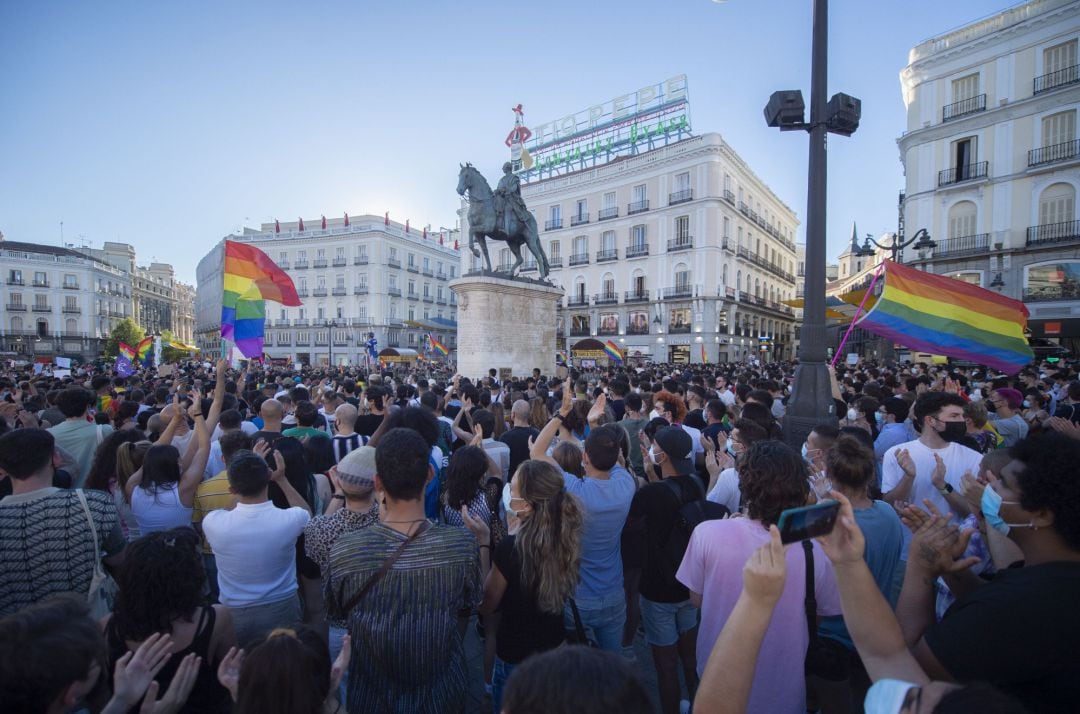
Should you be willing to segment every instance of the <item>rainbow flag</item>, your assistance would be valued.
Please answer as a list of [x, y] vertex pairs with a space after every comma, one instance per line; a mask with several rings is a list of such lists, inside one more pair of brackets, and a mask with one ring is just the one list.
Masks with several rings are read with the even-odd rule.
[[152, 354], [154, 338], [149, 336], [141, 340], [135, 349], [136, 353], [136, 359], [141, 362], [145, 366], [149, 366], [150, 358]]
[[1013, 375], [1031, 362], [1034, 356], [1024, 335], [1029, 312], [1023, 303], [959, 280], [925, 272], [887, 260], [884, 264], [885, 287], [876, 304], [855, 325], [911, 349], [968, 360]]
[[252, 245], [226, 240], [224, 248], [224, 285], [221, 330], [222, 337], [233, 340], [239, 350], [245, 357], [252, 358], [262, 354], [265, 319], [264, 300], [270, 300], [288, 306], [301, 306], [301, 302], [291, 278], [283, 271], [262, 251]]
[[137, 352], [135, 348], [133, 348], [122, 341], [118, 341], [118, 353], [124, 356], [129, 361], [135, 360]]
[[609, 340], [604, 346], [604, 350], [614, 361], [622, 363], [623, 359], [623, 355], [622, 352], [616, 344]]
[[431, 348], [435, 350], [445, 357], [449, 355], [449, 349], [432, 335], [429, 332], [428, 337], [430, 344]]
[[700, 346], [702, 363], [708, 364], [706, 348], [704, 342]]

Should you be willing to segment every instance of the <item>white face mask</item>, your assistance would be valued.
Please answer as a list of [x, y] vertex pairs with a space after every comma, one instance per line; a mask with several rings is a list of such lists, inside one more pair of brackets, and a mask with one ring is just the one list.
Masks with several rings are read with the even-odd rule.
[[520, 518], [520, 511], [513, 510], [510, 506], [512, 497], [511, 492], [511, 486], [508, 482], [504, 487], [502, 495], [502, 502], [504, 510], [508, 517]]
[[648, 454], [650, 462], [654, 465], [659, 465], [660, 463], [656, 449], [655, 445], [651, 445], [649, 449]]
[[909, 690], [919, 686], [913, 683], [901, 680], [891, 679], [880, 679], [871, 686], [864, 699], [864, 711], [868, 714], [898, 714], [902, 709]]
[[847, 421], [856, 421], [858, 418], [858, 413], [853, 407], [847, 411]]
[[654, 408], [649, 414], [649, 418], [652, 419], [658, 418], [661, 416], [659, 412]]

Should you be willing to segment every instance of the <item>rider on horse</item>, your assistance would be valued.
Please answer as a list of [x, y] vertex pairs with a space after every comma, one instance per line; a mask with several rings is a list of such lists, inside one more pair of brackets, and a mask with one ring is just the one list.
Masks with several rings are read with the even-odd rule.
[[518, 220], [524, 224], [527, 220], [527, 209], [521, 196], [520, 189], [520, 181], [517, 175], [513, 173], [511, 163], [507, 162], [502, 166], [504, 174], [494, 191], [494, 206], [496, 213], [496, 229], [501, 231], [506, 235], [510, 235], [511, 231], [509, 221], [505, 214], [508, 205]]

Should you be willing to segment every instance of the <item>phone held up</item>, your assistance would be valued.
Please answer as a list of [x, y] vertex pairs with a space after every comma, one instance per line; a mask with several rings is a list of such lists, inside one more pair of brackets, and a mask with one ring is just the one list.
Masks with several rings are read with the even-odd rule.
[[825, 500], [813, 505], [789, 509], [782, 512], [777, 525], [780, 532], [782, 544], [788, 544], [829, 534], [833, 530], [838, 517], [840, 505], [838, 501], [832, 500]]

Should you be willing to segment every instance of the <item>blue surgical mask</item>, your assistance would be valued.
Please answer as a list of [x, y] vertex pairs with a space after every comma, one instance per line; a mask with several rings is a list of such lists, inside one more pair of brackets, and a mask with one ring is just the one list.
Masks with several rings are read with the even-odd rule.
[[1026, 399], [1024, 400], [1023, 401], [1023, 407], [1028, 408], [1032, 407], [1031, 406], [1031, 401], [1027, 399]]
[[509, 517], [511, 516], [519, 519], [520, 512], [510, 508], [511, 498], [511, 491], [510, 484], [505, 484], [502, 495], [502, 502], [505, 513]]
[[876, 423], [880, 426], [884, 423], [884, 414], [880, 412], [875, 412], [875, 419]]
[[810, 461], [808, 453], [808, 445], [804, 442], [801, 448], [801, 455], [804, 461]]
[[920, 686], [907, 681], [892, 679], [880, 679], [871, 686], [864, 699], [864, 710], [866, 714], [898, 714], [901, 710], [910, 689]]
[[725, 451], [733, 458], [737, 458], [737, 454], [729, 442], [725, 447]]
[[984, 489], [981, 501], [981, 510], [985, 520], [989, 526], [1003, 535], [1007, 535], [1012, 527], [1028, 527], [1033, 524], [1007, 524], [1000, 515], [1000, 509], [1003, 504], [1019, 504], [1015, 501], [1003, 501], [1002, 497], [992, 487], [988, 486]]

